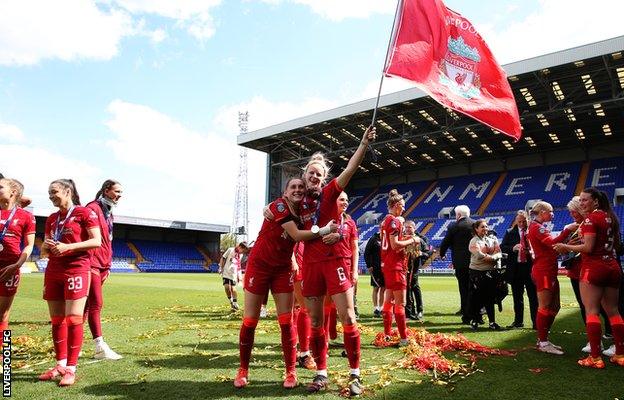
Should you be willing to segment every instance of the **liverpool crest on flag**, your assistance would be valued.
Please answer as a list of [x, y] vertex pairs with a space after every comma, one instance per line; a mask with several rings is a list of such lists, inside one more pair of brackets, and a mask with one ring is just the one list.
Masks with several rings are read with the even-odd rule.
[[393, 38], [391, 51], [385, 69], [386, 75], [401, 77], [414, 82], [417, 86], [443, 105], [467, 115], [517, 140], [521, 137], [521, 127], [517, 108], [513, 94], [505, 73], [495, 59], [487, 45], [471, 23], [459, 14], [445, 7], [441, 0], [402, 0], [397, 18], [398, 27]]

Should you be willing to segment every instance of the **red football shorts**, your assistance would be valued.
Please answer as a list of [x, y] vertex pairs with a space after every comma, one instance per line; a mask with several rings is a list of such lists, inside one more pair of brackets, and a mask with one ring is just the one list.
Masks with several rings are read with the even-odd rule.
[[615, 261], [612, 265], [611, 263], [598, 266], [594, 265], [587, 267], [582, 267], [579, 281], [602, 287], [619, 288], [621, 281], [621, 270]]
[[44, 284], [43, 299], [52, 301], [67, 300], [76, 300], [87, 296], [89, 292], [90, 280], [90, 271], [63, 272], [46, 270], [44, 277]]
[[345, 258], [337, 258], [323, 261], [306, 264], [303, 272], [302, 293], [304, 297], [316, 297], [326, 295], [332, 296], [332, 295], [344, 292], [351, 288], [350, 271]]
[[0, 282], [0, 296], [5, 297], [11, 297], [15, 295], [20, 281], [20, 273], [19, 268], [15, 275], [14, 275], [4, 282]]
[[382, 268], [382, 272], [384, 277], [385, 285], [386, 290], [407, 290], [406, 271], [402, 270], [386, 270]]
[[256, 295], [266, 295], [270, 291], [273, 293], [292, 293], [294, 290], [294, 273], [290, 265], [280, 266], [272, 266], [264, 263], [253, 258], [250, 258], [245, 272], [244, 281], [244, 289]]
[[100, 276], [100, 280], [102, 284], [105, 282], [110, 275], [110, 270], [109, 268], [105, 268], [93, 267], [92, 265], [91, 270], [91, 276], [98, 275]]
[[536, 287], [536, 291], [539, 292], [545, 290], [559, 290], [559, 283], [557, 277], [557, 271], [548, 271], [532, 270], [531, 277]]

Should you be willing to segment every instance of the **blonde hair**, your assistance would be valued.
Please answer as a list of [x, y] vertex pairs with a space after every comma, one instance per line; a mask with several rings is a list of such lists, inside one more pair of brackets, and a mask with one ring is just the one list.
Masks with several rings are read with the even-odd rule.
[[15, 179], [9, 178], [2, 178], [1, 180], [5, 181], [11, 189], [16, 191], [15, 199], [15, 203], [19, 205], [19, 203], [23, 194], [24, 189], [24, 185], [19, 181]]
[[324, 183], [329, 174], [330, 167], [327, 164], [327, 160], [324, 155], [320, 152], [315, 152], [310, 158], [310, 159], [306, 165], [303, 170], [305, 174], [310, 166], [315, 164], [319, 166], [323, 169], [324, 173], [323, 178], [323, 183]]
[[388, 196], [387, 205], [390, 210], [394, 205], [402, 200], [403, 200], [403, 196], [399, 193], [397, 189], [393, 189], [389, 192]]
[[549, 208], [552, 209], [552, 205], [550, 203], [543, 201], [538, 201], [532, 206], [531, 210], [531, 214], [536, 215], [543, 211], [547, 211]]
[[580, 196], [574, 196], [567, 204], [567, 209], [570, 211], [575, 211], [581, 214], [582, 214], [582, 210], [580, 202]]

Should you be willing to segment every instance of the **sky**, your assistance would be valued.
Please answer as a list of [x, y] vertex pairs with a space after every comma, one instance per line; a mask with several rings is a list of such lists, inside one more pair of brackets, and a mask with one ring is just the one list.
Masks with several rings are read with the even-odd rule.
[[[0, 172], [23, 182], [37, 215], [46, 215], [53, 210], [47, 196], [48, 183], [57, 178], [74, 178], [84, 203], [92, 198], [104, 179], [113, 178], [124, 184], [124, 195], [116, 211], [117, 215], [221, 224], [232, 223], [239, 153], [236, 143], [238, 111], [249, 111], [249, 131], [376, 96], [397, 0], [57, 0], [0, 0]], [[624, 0], [446, 0], [446, 5], [470, 20], [484, 38], [501, 64], [512, 62], [624, 34]], [[249, 151], [249, 198], [250, 234], [254, 238], [261, 224], [261, 209], [265, 202], [266, 158], [263, 153]], [[412, 86], [400, 79], [384, 80], [384, 94]]]

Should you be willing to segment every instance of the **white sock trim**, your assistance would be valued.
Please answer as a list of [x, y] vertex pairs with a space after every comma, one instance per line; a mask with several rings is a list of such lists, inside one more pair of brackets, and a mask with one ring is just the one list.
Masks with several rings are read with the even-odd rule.
[[326, 377], [328, 377], [327, 370], [325, 369], [321, 370], [317, 370], [316, 372], [316, 375], [320, 375]]
[[350, 374], [360, 376], [360, 369], [358, 368], [354, 368], [356, 369], [350, 369]]
[[57, 365], [61, 366], [62, 367], [66, 367], [67, 365], [67, 359], [63, 359], [61, 360], [57, 360]]

